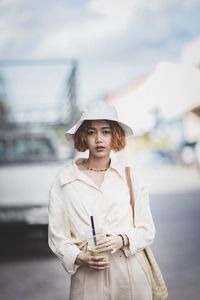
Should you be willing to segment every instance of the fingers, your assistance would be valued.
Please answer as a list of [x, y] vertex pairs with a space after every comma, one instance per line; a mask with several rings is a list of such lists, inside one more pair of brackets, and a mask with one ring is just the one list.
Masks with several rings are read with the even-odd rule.
[[95, 249], [99, 252], [109, 251], [112, 255], [113, 254], [119, 249], [121, 248], [119, 247], [118, 246], [114, 244], [115, 245], [106, 246], [108, 247], [98, 248], [97, 250], [97, 248]]
[[97, 244], [96, 249], [99, 245], [99, 247], [103, 245], [110, 244], [108, 243], [112, 242], [112, 238], [108, 237], [110, 238], [107, 237], [106, 239], [103, 239], [97, 242]]
[[106, 270], [110, 267], [108, 266], [103, 267], [97, 266], [99, 267], [93, 266], [89, 268], [92, 269], [99, 271]]
[[113, 248], [111, 252], [111, 254], [113, 254], [118, 251], [117, 250], [116, 248]]
[[100, 248], [104, 248], [108, 247], [111, 243], [112, 242], [106, 242], [104, 243], [98, 244], [96, 247], [96, 249]]
[[100, 270], [104, 270], [109, 268], [109, 262], [103, 260], [106, 258], [104, 256], [98, 257], [100, 256], [91, 256], [88, 262], [88, 266], [90, 269], [94, 269], [100, 271]]
[[102, 251], [102, 249], [106, 250], [106, 248], [107, 248], [111, 245], [111, 241], [105, 241], [104, 243], [102, 242], [97, 244], [96, 249], [97, 250], [101, 249]]
[[122, 247], [122, 242], [120, 237], [118, 236], [113, 236], [108, 238], [107, 238], [98, 242], [96, 248], [96, 250], [100, 252], [103, 251], [111, 251], [111, 254], [115, 253], [116, 251]]
[[105, 257], [106, 256], [95, 256], [91, 255], [90, 258], [91, 261], [98, 261], [96, 262], [100, 261], [104, 261]]

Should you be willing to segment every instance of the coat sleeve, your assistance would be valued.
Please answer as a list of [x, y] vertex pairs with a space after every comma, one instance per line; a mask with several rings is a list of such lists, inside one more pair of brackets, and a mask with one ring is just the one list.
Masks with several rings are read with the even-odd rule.
[[[127, 230], [126, 234], [129, 239], [129, 247], [125, 247], [124, 250], [125, 255], [128, 257], [143, 249], [152, 244], [155, 236], [155, 228], [150, 207], [149, 194], [148, 189], [135, 178], [131, 171], [131, 175], [134, 195], [135, 202], [134, 213], [134, 226], [128, 230]], [[132, 213], [132, 206], [131, 208], [131, 215]]]
[[71, 275], [75, 273], [79, 266], [75, 264], [76, 257], [81, 251], [73, 242], [70, 238], [71, 234], [70, 233], [70, 228], [67, 216], [61, 203], [58, 198], [53, 191], [50, 191], [49, 196], [49, 200], [48, 215], [49, 219], [48, 226], [48, 240], [49, 246], [54, 253], [62, 262], [63, 266], [67, 272]]

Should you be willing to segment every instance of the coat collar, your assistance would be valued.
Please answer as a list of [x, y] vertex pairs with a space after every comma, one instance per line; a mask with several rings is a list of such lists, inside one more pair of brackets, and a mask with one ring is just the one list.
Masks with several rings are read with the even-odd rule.
[[78, 168], [75, 164], [75, 160], [72, 160], [68, 163], [67, 163], [61, 171], [60, 176], [60, 185], [62, 186], [75, 180], [78, 179], [78, 176], [76, 168]]
[[114, 158], [112, 158], [111, 161], [110, 168], [117, 172], [119, 175], [120, 176], [123, 178], [125, 178], [125, 165], [121, 163], [118, 159]]
[[[86, 158], [81, 158], [79, 159], [74, 159], [67, 163], [61, 171], [60, 174], [60, 185], [62, 186], [75, 180], [80, 179], [81, 173], [76, 163], [76, 161], [80, 161]], [[119, 160], [112, 158], [111, 159], [110, 169], [112, 169], [116, 172], [117, 172], [119, 176], [121, 176], [124, 180], [125, 176], [125, 166], [119, 162]]]

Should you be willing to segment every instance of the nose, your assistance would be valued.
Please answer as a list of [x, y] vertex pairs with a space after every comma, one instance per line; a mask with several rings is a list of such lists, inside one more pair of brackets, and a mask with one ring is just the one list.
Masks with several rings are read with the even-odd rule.
[[102, 142], [102, 136], [101, 132], [97, 132], [96, 137], [96, 143], [98, 143]]

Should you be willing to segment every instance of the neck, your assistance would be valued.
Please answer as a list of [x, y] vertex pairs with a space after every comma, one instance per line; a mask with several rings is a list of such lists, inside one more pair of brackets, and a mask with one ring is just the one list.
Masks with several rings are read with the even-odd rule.
[[96, 157], [94, 158], [89, 155], [88, 160], [88, 165], [91, 167], [93, 167], [97, 169], [104, 169], [109, 167], [110, 157], [96, 158]]

